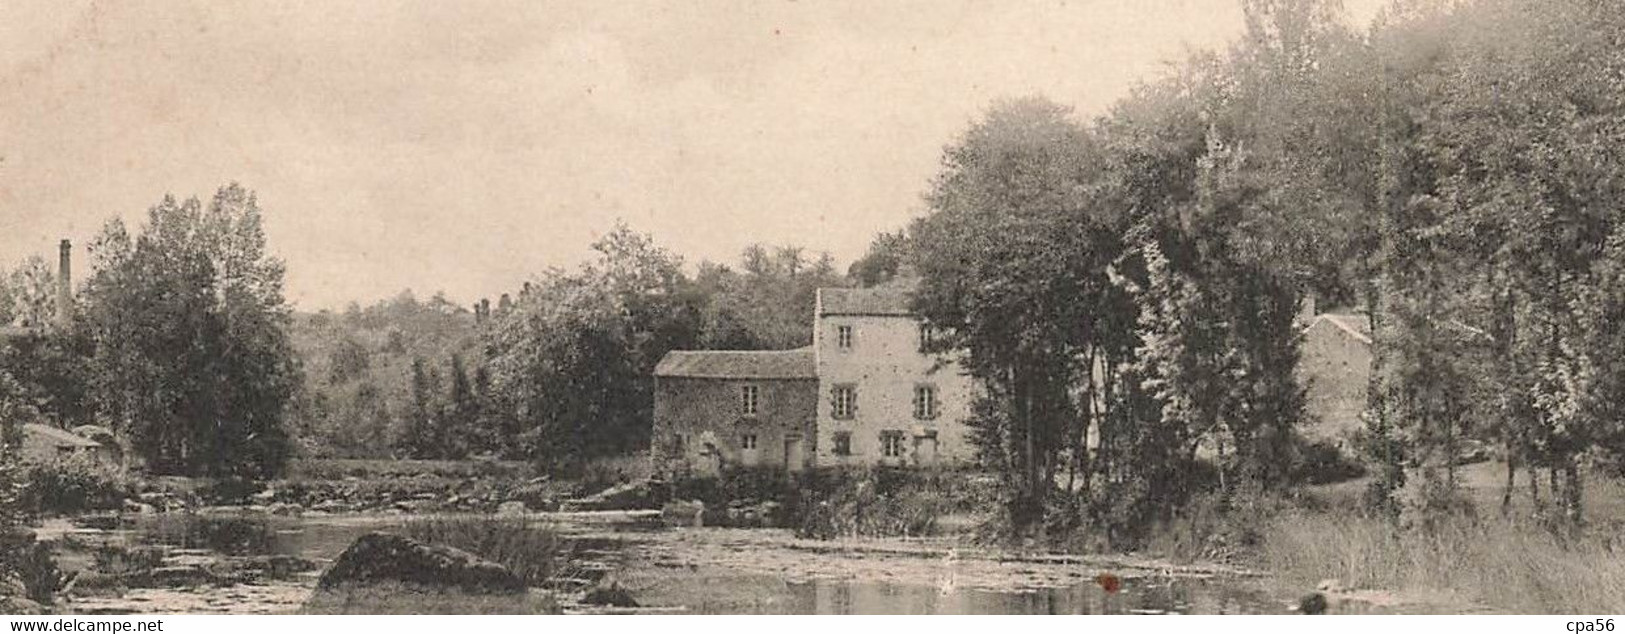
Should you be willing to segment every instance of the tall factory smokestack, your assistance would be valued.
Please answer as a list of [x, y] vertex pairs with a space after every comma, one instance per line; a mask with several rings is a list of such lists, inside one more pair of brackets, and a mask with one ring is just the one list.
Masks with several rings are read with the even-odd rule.
[[72, 248], [70, 240], [62, 238], [59, 248], [59, 269], [57, 277], [56, 316], [57, 325], [61, 328], [65, 329], [71, 325], [72, 313], [72, 290], [71, 257]]

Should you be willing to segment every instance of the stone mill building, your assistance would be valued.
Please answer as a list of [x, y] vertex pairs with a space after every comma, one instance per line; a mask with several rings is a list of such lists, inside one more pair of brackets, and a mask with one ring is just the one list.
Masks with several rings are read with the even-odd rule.
[[731, 466], [772, 467], [798, 471], [813, 467], [880, 465], [923, 467], [966, 463], [972, 458], [963, 423], [971, 408], [973, 382], [951, 359], [923, 352], [933, 330], [908, 310], [911, 284], [898, 283], [874, 288], [827, 288], [818, 290], [811, 347], [778, 351], [672, 351], [657, 365], [651, 458], [658, 473], [714, 474]]

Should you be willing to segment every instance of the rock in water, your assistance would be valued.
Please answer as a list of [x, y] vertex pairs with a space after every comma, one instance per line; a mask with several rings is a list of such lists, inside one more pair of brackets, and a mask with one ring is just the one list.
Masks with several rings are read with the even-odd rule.
[[1298, 605], [1298, 611], [1303, 614], [1313, 614], [1317, 615], [1326, 613], [1328, 608], [1328, 601], [1325, 594], [1319, 592], [1315, 592], [1301, 598]]
[[705, 509], [705, 504], [701, 501], [672, 501], [664, 505], [661, 511], [661, 520], [669, 526], [693, 527], [697, 528], [704, 525], [703, 516]]
[[503, 566], [455, 548], [423, 544], [402, 536], [375, 532], [361, 536], [339, 556], [331, 568], [324, 573], [318, 584], [318, 589], [332, 589], [342, 585], [392, 581], [435, 589], [456, 589], [473, 594], [513, 594], [526, 592], [525, 583]]
[[583, 604], [627, 608], [640, 607], [629, 591], [619, 586], [617, 582], [612, 582], [607, 586], [596, 587], [586, 593], [582, 600]]

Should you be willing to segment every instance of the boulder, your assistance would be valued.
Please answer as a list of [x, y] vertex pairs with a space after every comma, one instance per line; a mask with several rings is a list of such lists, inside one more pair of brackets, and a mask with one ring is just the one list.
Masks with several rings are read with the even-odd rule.
[[627, 608], [640, 606], [630, 592], [619, 586], [617, 582], [611, 582], [608, 586], [600, 585], [588, 591], [583, 597], [581, 603], [588, 605], [605, 606]]
[[421, 543], [403, 536], [374, 532], [362, 536], [346, 549], [322, 576], [318, 584], [318, 589], [332, 589], [343, 585], [390, 581], [436, 589], [454, 589], [473, 594], [510, 594], [526, 592], [526, 584], [504, 567], [458, 549]]
[[19, 596], [0, 597], [0, 614], [16, 616], [31, 615], [44, 615], [49, 613], [41, 604]]
[[520, 515], [525, 514], [528, 510], [527, 505], [522, 501], [505, 501], [498, 505], [497, 513], [501, 515]]
[[343, 501], [332, 499], [327, 499], [316, 504], [311, 508], [314, 510], [329, 513], [344, 513], [352, 510], [351, 506]]
[[653, 507], [652, 499], [653, 492], [649, 482], [645, 480], [621, 484], [592, 495], [582, 498], [564, 501], [561, 506], [562, 511], [599, 511], [649, 509]]
[[705, 510], [705, 504], [701, 501], [672, 501], [664, 505], [661, 510], [661, 521], [668, 526], [695, 527], [700, 527], [704, 525], [703, 518]]

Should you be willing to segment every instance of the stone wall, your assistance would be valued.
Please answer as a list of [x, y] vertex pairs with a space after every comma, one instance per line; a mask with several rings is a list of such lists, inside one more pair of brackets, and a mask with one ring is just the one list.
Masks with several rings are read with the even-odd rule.
[[[651, 445], [651, 460], [658, 473], [686, 471], [701, 475], [713, 474], [723, 466], [786, 467], [787, 456], [791, 458], [791, 468], [802, 468], [811, 465], [816, 440], [813, 429], [817, 383], [814, 379], [786, 379], [772, 380], [658, 377], [656, 381], [653, 437]], [[753, 416], [744, 416], [740, 391], [745, 384], [758, 386], [758, 413]], [[746, 435], [755, 436], [755, 449], [745, 448], [744, 443]]]

